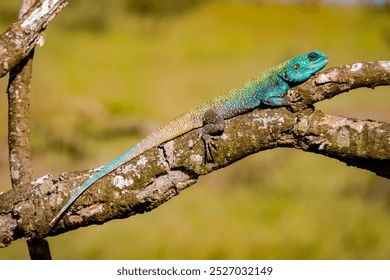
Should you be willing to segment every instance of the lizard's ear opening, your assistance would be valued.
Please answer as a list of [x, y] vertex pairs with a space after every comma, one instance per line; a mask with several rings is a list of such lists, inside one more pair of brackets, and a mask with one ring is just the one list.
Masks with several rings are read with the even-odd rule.
[[301, 63], [296, 63], [294, 64], [293, 64], [288, 67], [286, 67], [286, 69], [279, 74], [279, 77], [289, 84], [292, 83], [298, 82], [300, 74], [300, 71], [302, 68], [300, 64]]
[[281, 79], [288, 83], [292, 82], [292, 80], [288, 71], [285, 70], [283, 71], [279, 74], [278, 75]]

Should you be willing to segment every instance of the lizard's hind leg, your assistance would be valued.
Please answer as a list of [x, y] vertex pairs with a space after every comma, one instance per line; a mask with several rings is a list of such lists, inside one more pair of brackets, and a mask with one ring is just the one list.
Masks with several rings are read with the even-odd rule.
[[209, 110], [204, 113], [203, 118], [203, 125], [201, 129], [201, 133], [200, 137], [203, 141], [205, 146], [205, 162], [213, 162], [214, 158], [212, 154], [212, 149], [217, 150], [218, 146], [212, 141], [219, 138], [223, 134], [225, 126], [225, 121], [222, 115], [215, 110]]

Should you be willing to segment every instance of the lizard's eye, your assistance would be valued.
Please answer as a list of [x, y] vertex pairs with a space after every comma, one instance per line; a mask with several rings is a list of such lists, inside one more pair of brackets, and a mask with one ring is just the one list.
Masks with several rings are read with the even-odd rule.
[[318, 57], [319, 56], [315, 53], [309, 53], [308, 56], [309, 60], [312, 61], [316, 60]]
[[293, 65], [293, 67], [295, 70], [299, 70], [300, 68], [300, 64], [296, 63], [298, 64]]

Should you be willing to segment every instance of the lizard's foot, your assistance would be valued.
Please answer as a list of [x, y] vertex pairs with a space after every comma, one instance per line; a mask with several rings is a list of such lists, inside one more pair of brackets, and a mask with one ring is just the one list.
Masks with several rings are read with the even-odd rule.
[[290, 101], [291, 101], [289, 96], [287, 96], [287, 92], [285, 96], [273, 96], [264, 98], [263, 103], [269, 106], [276, 107], [289, 105]]
[[205, 149], [205, 162], [214, 162], [214, 159], [212, 151], [213, 150], [217, 151], [218, 150], [218, 146], [217, 144], [213, 142], [213, 140], [217, 140], [220, 136], [207, 134], [206, 132], [205, 134], [202, 128], [201, 135], [201, 139], [203, 140]]
[[217, 145], [212, 141], [219, 138], [223, 134], [225, 126], [225, 122], [222, 116], [215, 110], [209, 110], [204, 114], [203, 119], [204, 124], [202, 128], [200, 137], [203, 141], [205, 146], [205, 162], [213, 162], [214, 158], [212, 154], [212, 149], [216, 150], [218, 149]]
[[293, 103], [301, 101], [303, 98], [298, 94], [299, 93], [294, 91], [290, 89], [289, 89], [286, 94], [286, 98], [288, 98], [288, 102], [291, 103]]

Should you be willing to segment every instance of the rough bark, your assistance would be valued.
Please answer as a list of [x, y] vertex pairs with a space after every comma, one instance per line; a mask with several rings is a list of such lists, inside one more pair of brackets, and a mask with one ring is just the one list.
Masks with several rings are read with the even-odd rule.
[[19, 64], [21, 60], [27, 56], [35, 46], [40, 39], [41, 32], [47, 28], [47, 26], [56, 15], [66, 6], [67, 2], [64, 0], [39, 0], [20, 19], [9, 27], [5, 32], [0, 35], [0, 78], [7, 74], [12, 69]]
[[196, 182], [199, 176], [204, 175], [233, 163], [249, 155], [263, 150], [281, 147], [289, 147], [320, 154], [335, 158], [347, 164], [370, 170], [383, 177], [390, 178], [390, 124], [383, 122], [348, 118], [326, 115], [313, 108], [314, 103], [358, 87], [368, 87], [373, 88], [380, 85], [390, 85], [390, 61], [379, 61], [347, 65], [333, 68], [313, 77], [303, 84], [292, 89], [287, 93], [291, 100], [291, 108], [261, 108], [227, 120], [225, 131], [221, 138], [217, 140], [218, 150], [214, 152], [214, 163], [205, 163], [203, 142], [199, 140], [199, 128], [147, 151], [98, 181], [78, 199], [53, 231], [49, 232], [49, 222], [71, 195], [96, 169], [79, 172], [63, 173], [57, 178], [48, 175], [24, 186], [23, 191], [16, 189], [0, 194], [0, 246], [7, 246], [15, 239], [27, 236], [32, 237], [44, 237], [48, 235], [55, 235], [92, 224], [101, 224], [114, 219], [126, 218], [133, 215], [151, 211]]
[[[8, 98], [8, 131], [9, 163], [11, 182], [14, 189], [22, 186], [32, 181], [32, 168], [30, 138], [30, 93], [33, 65], [34, 47], [28, 55], [21, 60], [15, 67], [11, 69], [10, 74], [9, 82], [7, 90]], [[42, 238], [32, 238], [26, 240], [29, 253], [31, 259], [51, 259], [51, 255], [48, 242]], [[23, 0], [18, 17], [21, 18], [33, 5], [35, 0]]]
[[[30, 108], [30, 90], [32, 74], [32, 66], [35, 44], [42, 41], [41, 33], [58, 12], [66, 5], [66, 1], [59, 1], [45, 0], [41, 1], [29, 0], [23, 0], [19, 13], [19, 21], [14, 24], [4, 33], [0, 37], [0, 77], [4, 76], [10, 70], [9, 84], [7, 89], [8, 99], [8, 124], [9, 164], [11, 180], [13, 189], [21, 188], [32, 180], [32, 170], [31, 153], [29, 132]], [[42, 238], [27, 238], [27, 245], [31, 259], [51, 259], [51, 255], [48, 242]]]

